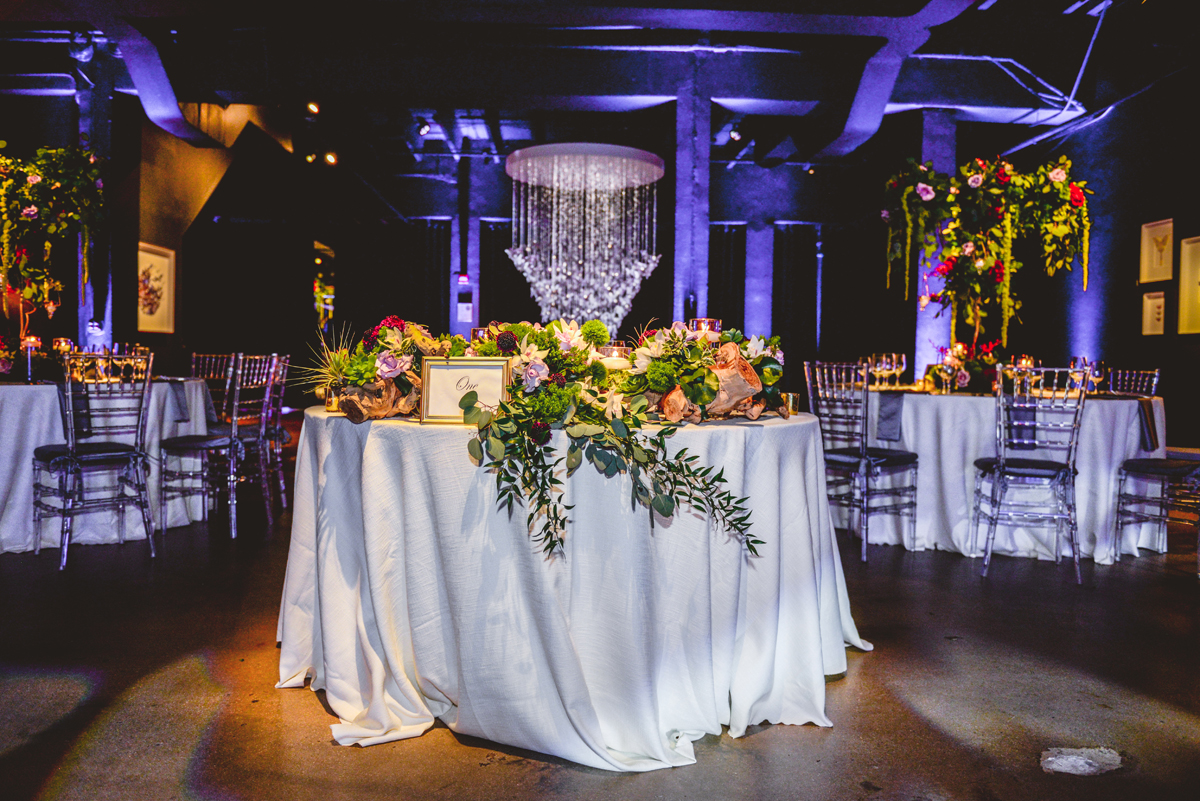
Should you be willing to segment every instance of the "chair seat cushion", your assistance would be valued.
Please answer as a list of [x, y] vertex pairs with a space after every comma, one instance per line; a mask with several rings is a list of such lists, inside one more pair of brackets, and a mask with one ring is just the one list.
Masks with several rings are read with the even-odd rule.
[[1124, 461], [1121, 468], [1127, 473], [1160, 477], [1183, 478], [1200, 469], [1200, 462], [1191, 460], [1148, 458], [1144, 459], [1132, 459]]
[[[1050, 460], [1015, 458], [1005, 459], [1005, 473], [1011, 476], [1034, 478], [1053, 478], [1068, 469], [1067, 464]], [[985, 473], [995, 472], [1000, 462], [996, 457], [976, 459], [974, 465], [977, 469]]]
[[[873, 466], [884, 468], [899, 467], [915, 464], [919, 458], [916, 453], [907, 451], [873, 447], [868, 447], [867, 456]], [[855, 468], [858, 464], [862, 455], [858, 447], [844, 447], [825, 451], [825, 457], [828, 466], [840, 469]]]
[[[238, 438], [242, 440], [255, 440], [258, 438], [259, 428], [258, 423], [255, 421], [248, 423], [241, 423], [238, 427]], [[231, 424], [224, 422], [210, 423], [208, 426], [209, 435], [224, 436], [228, 437], [231, 432]]]
[[185, 435], [162, 439], [161, 444], [161, 449], [167, 451], [188, 451], [221, 449], [228, 448], [230, 444], [230, 439], [228, 435], [222, 436], [210, 434], [204, 435], [197, 434], [195, 435]]
[[[137, 449], [128, 444], [107, 442], [77, 444], [75, 456], [80, 462], [86, 464], [117, 463], [128, 460], [139, 455]], [[34, 459], [47, 464], [55, 459], [68, 456], [68, 447], [64, 444], [49, 445], [41, 446], [34, 450]]]

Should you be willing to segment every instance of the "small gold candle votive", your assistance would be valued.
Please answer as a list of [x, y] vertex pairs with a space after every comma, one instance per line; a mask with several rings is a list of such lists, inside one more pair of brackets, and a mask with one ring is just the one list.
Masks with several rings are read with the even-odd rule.
[[601, 356], [601, 363], [609, 370], [627, 370], [631, 365], [629, 360], [632, 350], [630, 347], [622, 346], [605, 346], [597, 349], [597, 353]]
[[701, 332], [706, 336], [702, 337], [710, 344], [716, 343], [720, 339], [721, 325], [721, 320], [716, 318], [695, 318], [690, 320], [688, 325], [689, 329], [695, 332]]
[[70, 353], [73, 347], [73, 343], [71, 339], [63, 337], [55, 338], [54, 337], [52, 345], [54, 352], [61, 354], [65, 354]]
[[28, 335], [21, 340], [21, 345], [22, 349], [40, 349], [42, 344], [40, 337], [32, 335]]
[[470, 341], [483, 340], [489, 340], [493, 338], [490, 328], [486, 327], [476, 327], [471, 330]]
[[339, 396], [340, 392], [339, 388], [330, 386], [325, 388], [325, 394], [324, 403], [326, 412], [340, 412]]

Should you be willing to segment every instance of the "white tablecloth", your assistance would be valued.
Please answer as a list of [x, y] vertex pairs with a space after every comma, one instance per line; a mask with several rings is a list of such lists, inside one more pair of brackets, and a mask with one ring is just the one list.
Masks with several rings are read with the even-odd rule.
[[727, 726], [735, 738], [758, 721], [831, 725], [824, 712], [825, 676], [846, 670], [845, 642], [869, 650], [853, 624], [826, 498], [819, 429], [811, 416], [687, 427], [673, 438], [707, 464], [722, 465], [733, 492], [750, 496], [754, 530], [764, 542], [758, 559], [701, 516], [685, 511], [651, 529], [646, 509], [631, 510], [628, 476], [605, 479], [586, 463], [566, 483], [566, 501], [575, 505], [563, 555], [547, 559], [526, 531], [524, 511], [497, 512], [495, 476], [468, 461], [468, 429], [392, 420], [358, 425], [315, 408], [307, 410], [299, 444], [292, 536], [278, 631], [282, 645], [279, 686], [321, 688], [341, 722], [331, 727], [338, 743], [366, 745], [420, 735], [440, 717], [452, 730], [610, 770], [638, 771], [694, 763], [692, 740]]
[[[908, 394], [904, 396], [900, 442], [886, 442], [875, 439], [879, 395], [871, 392], [870, 444], [915, 451], [919, 456], [917, 492], [916, 549], [935, 548], [979, 556], [986, 534], [983, 525], [975, 543], [970, 532], [975, 476], [974, 459], [995, 456], [995, 398], [990, 396]], [[1142, 450], [1138, 400], [1096, 398], [1085, 401], [1078, 446], [1076, 488], [1078, 530], [1081, 554], [1101, 564], [1112, 564], [1118, 541], [1115, 526], [1117, 472], [1122, 462], [1130, 458], [1165, 457], [1166, 432], [1165, 409], [1161, 398], [1153, 399], [1159, 445], [1155, 451]], [[999, 527], [993, 551], [1002, 554], [1053, 560], [1054, 528]], [[1166, 546], [1152, 525], [1123, 527], [1120, 540], [1121, 553], [1137, 555], [1135, 546], [1165, 552]], [[897, 518], [873, 516], [869, 529], [870, 543], [906, 544]], [[1064, 533], [1064, 555], [1070, 554]], [[1062, 458], [1061, 452], [1046, 458]]]
[[[0, 426], [5, 432], [4, 445], [0, 450], [0, 551], [29, 551], [35, 547], [32, 512], [33, 450], [41, 445], [65, 443], [57, 390], [54, 385], [0, 384]], [[208, 391], [203, 381], [196, 379], [183, 382], [187, 408], [182, 408], [175, 393], [167, 383], [157, 382], [152, 385], [147, 426], [147, 449], [150, 455], [149, 494], [153, 522], [157, 528], [160, 521], [159, 470], [159, 443], [162, 438], [186, 434], [201, 434], [207, 432], [205, 396]], [[72, 544], [105, 544], [119, 541], [116, 510], [103, 510], [92, 514], [77, 516], [73, 524]], [[200, 499], [173, 499], [168, 506], [168, 526], [183, 525], [201, 516]], [[42, 547], [58, 548], [61, 526], [58, 519], [45, 519], [42, 525]], [[145, 531], [140, 515], [126, 513], [126, 539], [145, 539]]]

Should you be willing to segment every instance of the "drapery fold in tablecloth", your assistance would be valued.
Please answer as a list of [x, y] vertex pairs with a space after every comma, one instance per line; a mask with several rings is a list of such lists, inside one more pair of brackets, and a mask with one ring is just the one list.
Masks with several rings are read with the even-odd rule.
[[686, 446], [706, 464], [723, 466], [733, 492], [750, 496], [754, 530], [765, 543], [756, 559], [707, 519], [685, 509], [650, 530], [647, 510], [630, 506], [628, 477], [605, 479], [587, 464], [566, 482], [566, 502], [575, 504], [563, 554], [546, 559], [526, 531], [524, 510], [497, 512], [494, 476], [467, 460], [468, 429], [388, 421], [358, 425], [309, 409], [299, 446], [292, 541], [279, 626], [282, 647], [279, 686], [321, 688], [341, 722], [332, 726], [337, 742], [366, 745], [418, 735], [440, 717], [452, 730], [613, 770], [646, 770], [694, 762], [692, 741], [727, 724], [733, 737], [761, 721], [831, 725], [824, 712], [824, 676], [846, 670], [845, 643], [869, 650], [854, 628], [826, 501], [819, 430], [813, 418], [691, 426], [675, 436], [672, 447]]

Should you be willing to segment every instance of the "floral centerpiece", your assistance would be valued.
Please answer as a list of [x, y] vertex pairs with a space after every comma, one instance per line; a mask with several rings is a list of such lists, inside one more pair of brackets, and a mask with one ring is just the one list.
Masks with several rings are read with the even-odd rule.
[[972, 392], [990, 392], [996, 376], [996, 364], [1000, 361], [1001, 351], [999, 339], [976, 347], [959, 342], [954, 343], [951, 347], [939, 347], [940, 363], [928, 366], [926, 375], [942, 381], [945, 389]]
[[13, 367], [15, 354], [8, 344], [3, 334], [0, 334], [0, 375], [8, 375], [11, 371]]
[[1090, 226], [1086, 182], [1070, 179], [1071, 162], [1063, 156], [1058, 161], [1040, 166], [1033, 173], [1020, 173], [1007, 161], [976, 159], [960, 168], [957, 175], [938, 174], [932, 167], [909, 158], [908, 167], [887, 181], [882, 219], [888, 225], [887, 280], [890, 287], [892, 266], [900, 261], [904, 266], [906, 300], [910, 281], [910, 269], [920, 254], [933, 267], [924, 278], [941, 277], [945, 287], [939, 292], [924, 291], [919, 300], [922, 309], [934, 303], [940, 312], [951, 310], [951, 342], [958, 342], [957, 325], [960, 319], [972, 329], [971, 349], [977, 349], [984, 319], [995, 309], [1001, 318], [1000, 341], [1006, 345], [1009, 322], [1021, 306], [1012, 290], [1012, 278], [1023, 265], [1013, 255], [1014, 242], [1035, 236], [1040, 238], [1043, 262], [1048, 275], [1071, 267], [1077, 257], [1082, 265], [1084, 290], [1088, 281], [1088, 241]]
[[[57, 295], [63, 287], [49, 272], [50, 257], [54, 241], [79, 233], [82, 237], [82, 277], [87, 283], [93, 234], [103, 217], [103, 182], [101, 176], [103, 160], [82, 146], [55, 149], [40, 148], [33, 159], [27, 161], [0, 155], [0, 292], [5, 295], [4, 312], [9, 315], [14, 307], [19, 310], [22, 337], [28, 333], [29, 316], [40, 306], [51, 316], [60, 304]], [[19, 304], [10, 298], [11, 290], [21, 297]]]
[[[318, 367], [309, 369], [309, 382], [329, 387], [341, 383], [342, 410], [354, 421], [413, 412], [420, 392], [419, 359], [431, 356], [508, 357], [512, 366], [509, 399], [486, 409], [473, 391], [461, 399], [465, 424], [475, 426], [476, 434], [467, 442], [470, 458], [495, 472], [501, 505], [511, 509], [520, 501], [526, 506], [528, 527], [547, 553], [562, 548], [570, 507], [562, 502], [560, 468], [569, 476], [586, 461], [609, 478], [624, 473], [631, 479], [631, 501], [669, 518], [681, 503], [710, 514], [753, 554], [761, 541], [752, 536], [745, 501], [724, 489], [724, 472], [701, 464], [685, 448], [671, 454], [667, 441], [682, 424], [720, 417], [744, 416], [754, 420], [770, 409], [786, 417], [787, 409], [777, 389], [784, 359], [778, 338], [746, 337], [738, 331], [715, 333], [691, 331], [681, 324], [642, 332], [628, 356], [606, 359], [601, 352], [611, 339], [603, 322], [494, 323], [469, 342], [458, 336], [432, 337], [424, 327], [389, 316], [352, 349], [346, 343], [322, 344]], [[555, 430], [565, 432], [568, 448], [562, 457], [549, 444]], [[356, 407], [356, 394], [368, 397]]]

